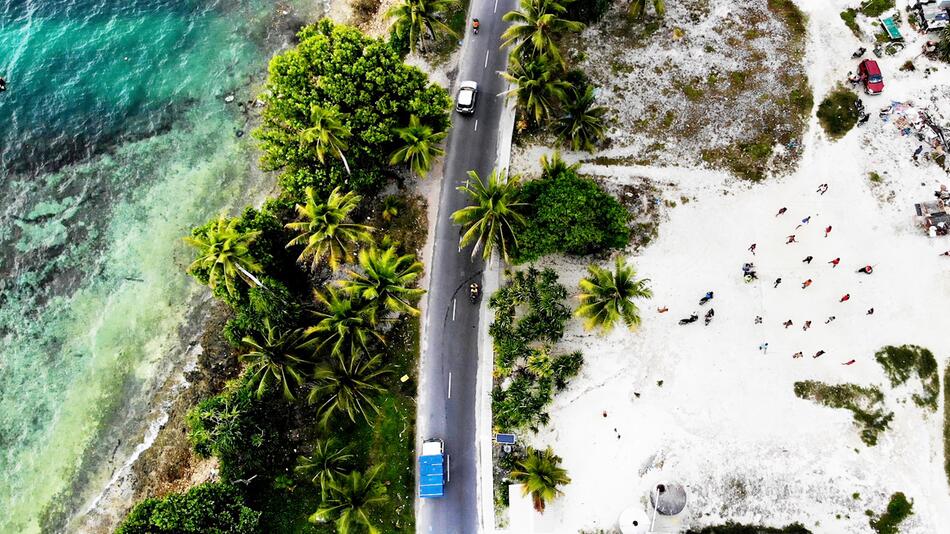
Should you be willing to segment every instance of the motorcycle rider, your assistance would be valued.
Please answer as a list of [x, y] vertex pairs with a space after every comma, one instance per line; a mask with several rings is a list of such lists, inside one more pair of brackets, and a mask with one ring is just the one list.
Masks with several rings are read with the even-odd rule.
[[473, 33], [477, 34], [479, 29], [479, 25], [480, 25], [478, 18], [473, 18], [472, 26], [473, 30]]
[[479, 295], [480, 291], [480, 287], [479, 286], [476, 282], [472, 282], [470, 285], [470, 297], [473, 301], [477, 299]]

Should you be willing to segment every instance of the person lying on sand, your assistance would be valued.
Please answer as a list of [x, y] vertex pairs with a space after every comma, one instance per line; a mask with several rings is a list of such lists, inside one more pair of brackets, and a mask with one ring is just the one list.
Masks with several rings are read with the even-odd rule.
[[665, 313], [668, 311], [668, 307], [664, 306], [665, 307], [658, 307], [657, 309], [658, 313]]
[[854, 359], [852, 359], [846, 362], [843, 362], [842, 365], [852, 365], [857, 361]]

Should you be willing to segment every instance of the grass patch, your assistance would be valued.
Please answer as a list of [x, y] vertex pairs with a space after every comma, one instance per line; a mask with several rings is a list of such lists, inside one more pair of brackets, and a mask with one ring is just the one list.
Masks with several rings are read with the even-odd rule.
[[838, 139], [842, 137], [856, 125], [859, 115], [855, 105], [859, 97], [852, 91], [842, 86], [838, 86], [828, 94], [818, 107], [817, 116], [821, 125], [828, 136], [833, 139]]
[[856, 20], [857, 11], [851, 8], [848, 8], [840, 13], [840, 18], [844, 21], [845, 25], [849, 28], [856, 37], [861, 37], [861, 32]]
[[947, 477], [949, 483], [950, 481], [950, 388], [947, 387], [950, 382], [950, 363], [948, 363], [944, 375], [944, 427], [943, 431], [944, 443], [945, 470]]
[[685, 84], [681, 83], [677, 84], [678, 88], [689, 101], [693, 102], [697, 102], [701, 100], [704, 95], [704, 91], [690, 83], [691, 84]]
[[755, 182], [763, 180], [768, 170], [768, 163], [773, 151], [775, 141], [770, 135], [763, 133], [751, 141], [739, 142], [724, 148], [702, 150], [702, 159], [708, 163], [724, 165], [737, 177]]
[[872, 171], [868, 173], [868, 177], [869, 181], [875, 184], [878, 184], [883, 183], [883, 179], [881, 175], [875, 171]]
[[808, 381], [794, 382], [794, 393], [800, 398], [807, 399], [828, 407], [845, 409], [852, 412], [855, 424], [861, 428], [861, 440], [870, 447], [876, 445], [879, 434], [886, 430], [894, 416], [893, 412], [885, 412], [883, 404], [884, 395], [877, 387], [867, 387], [851, 384], [831, 385], [816, 381]]
[[869, 17], [878, 17], [887, 11], [895, 7], [895, 0], [869, 0], [861, 4], [860, 12]]
[[875, 359], [881, 364], [893, 387], [896, 387], [905, 383], [913, 376], [917, 376], [920, 380], [924, 394], [913, 393], [912, 398], [917, 406], [928, 408], [932, 411], [936, 411], [938, 407], [940, 384], [938, 365], [934, 356], [929, 350], [915, 345], [903, 345], [899, 347], [893, 346], [887, 346], [878, 351], [875, 355]]
[[869, 523], [872, 529], [879, 534], [899, 534], [899, 524], [913, 514], [913, 500], [909, 501], [902, 492], [896, 492], [891, 497], [885, 512], [875, 519], [871, 510], [867, 510], [867, 515], [871, 516]]
[[709, 526], [699, 530], [689, 530], [686, 534], [811, 534], [811, 531], [807, 529], [799, 523], [794, 523], [783, 528], [767, 527], [748, 525], [744, 525], [730, 522], [723, 525], [713, 526]]
[[768, 9], [782, 18], [791, 34], [796, 40], [803, 41], [807, 30], [807, 16], [796, 6], [792, 0], [768, 0]]

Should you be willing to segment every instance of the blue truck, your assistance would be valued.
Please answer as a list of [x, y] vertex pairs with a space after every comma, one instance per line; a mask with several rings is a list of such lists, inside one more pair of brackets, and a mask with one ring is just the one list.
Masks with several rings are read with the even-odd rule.
[[423, 442], [419, 462], [419, 497], [424, 498], [437, 498], [444, 496], [444, 486], [448, 479], [448, 464], [444, 450], [444, 442], [440, 439], [430, 439]]

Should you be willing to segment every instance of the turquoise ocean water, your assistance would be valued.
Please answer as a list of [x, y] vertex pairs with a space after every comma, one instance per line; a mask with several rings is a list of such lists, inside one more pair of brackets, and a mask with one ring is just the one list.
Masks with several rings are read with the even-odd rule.
[[[0, 533], [68, 530], [65, 523], [107, 483], [114, 470], [104, 464], [141, 437], [152, 386], [175, 368], [166, 362], [181, 358], [185, 316], [202, 291], [181, 272], [190, 254], [179, 239], [191, 227], [221, 211], [230, 211], [260, 196], [272, 183], [256, 171], [250, 137], [236, 135], [251, 127], [238, 102], [253, 98], [265, 73], [267, 57], [286, 43], [297, 24], [316, 15], [317, 2], [300, 0], [290, 4], [263, 0], [0, 0], [0, 72], [9, 86], [0, 96], [0, 464]], [[226, 104], [229, 93], [238, 100]]]

